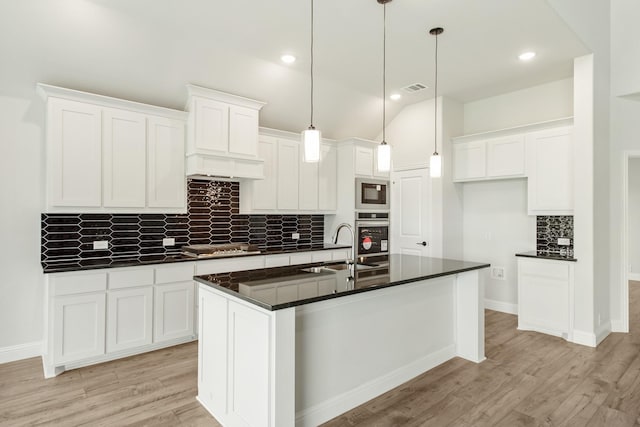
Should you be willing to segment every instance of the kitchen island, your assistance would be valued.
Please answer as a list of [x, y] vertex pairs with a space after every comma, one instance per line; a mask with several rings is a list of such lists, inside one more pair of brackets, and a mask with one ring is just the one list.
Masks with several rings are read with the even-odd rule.
[[456, 356], [478, 363], [484, 359], [483, 271], [489, 264], [402, 255], [390, 255], [388, 274], [377, 281], [366, 280], [366, 287], [353, 282], [343, 264], [320, 263], [195, 277], [199, 284], [199, 321], [198, 400], [224, 426], [315, 426], [367, 401]]

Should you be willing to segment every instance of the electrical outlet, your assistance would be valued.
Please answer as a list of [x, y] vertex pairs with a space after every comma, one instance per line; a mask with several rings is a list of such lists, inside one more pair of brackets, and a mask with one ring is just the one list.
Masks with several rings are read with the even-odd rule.
[[501, 280], [505, 280], [505, 268], [503, 267], [492, 267], [491, 270], [491, 278], [494, 279]]
[[557, 243], [558, 245], [563, 246], [569, 246], [571, 243], [571, 239], [567, 238], [558, 238]]
[[93, 241], [93, 249], [96, 250], [107, 250], [108, 248], [108, 241], [106, 240], [102, 240], [98, 241]]
[[175, 238], [163, 238], [162, 242], [163, 246], [164, 247], [171, 246], [175, 246]]
[[300, 239], [300, 234], [296, 232], [297, 233], [292, 233], [291, 237], [293, 240], [297, 240]]

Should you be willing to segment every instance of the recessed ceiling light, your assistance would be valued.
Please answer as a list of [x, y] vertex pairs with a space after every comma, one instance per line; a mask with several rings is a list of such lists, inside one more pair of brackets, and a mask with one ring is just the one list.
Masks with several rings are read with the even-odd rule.
[[400, 99], [401, 99], [401, 94], [397, 93], [394, 93], [390, 95], [390, 99], [394, 101], [396, 101]]
[[518, 58], [522, 61], [528, 61], [532, 59], [536, 56], [536, 53], [534, 52], [526, 52], [521, 54], [520, 54]]
[[291, 64], [295, 62], [296, 61], [296, 57], [290, 54], [285, 54], [281, 56], [282, 63], [283, 62], [287, 64]]

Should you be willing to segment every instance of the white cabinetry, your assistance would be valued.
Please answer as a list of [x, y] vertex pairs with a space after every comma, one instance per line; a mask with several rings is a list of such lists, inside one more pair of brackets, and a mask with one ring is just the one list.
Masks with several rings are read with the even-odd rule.
[[571, 126], [535, 132], [527, 135], [527, 153], [529, 177], [528, 186], [528, 209], [530, 215], [571, 215], [573, 211], [573, 158], [572, 133]]
[[152, 212], [177, 213], [186, 211], [184, 164], [184, 124], [187, 113], [78, 91], [39, 84], [37, 89], [47, 101], [47, 212], [90, 212], [137, 213]]
[[104, 293], [91, 293], [87, 294], [58, 296], [52, 300], [53, 339], [54, 345], [53, 358], [54, 364], [62, 364], [87, 358], [99, 356], [105, 354], [105, 309], [106, 305]]
[[266, 103], [188, 84], [189, 98], [187, 106], [189, 113], [187, 148], [187, 175], [201, 175], [228, 176], [242, 178], [263, 178], [263, 163], [258, 154], [258, 141], [259, 111]]
[[330, 213], [335, 212], [337, 205], [337, 149], [332, 142], [321, 142], [321, 157], [319, 163], [304, 163], [303, 152], [298, 136], [291, 133], [265, 129], [259, 138], [258, 149], [259, 155], [264, 161], [265, 176], [263, 180], [241, 181], [241, 213]]
[[155, 287], [154, 292], [155, 311], [154, 326], [154, 342], [162, 342], [194, 334], [194, 281], [187, 281], [176, 283], [159, 285]]
[[364, 177], [389, 178], [389, 171], [381, 171], [378, 169], [377, 156], [377, 143], [370, 141], [354, 138], [353, 141], [357, 143], [354, 146], [354, 166], [353, 166], [355, 175], [359, 177]]
[[151, 344], [152, 340], [153, 287], [149, 286], [130, 289], [121, 289], [108, 292], [107, 310], [107, 352], [113, 352]]
[[564, 261], [547, 260], [535, 258], [518, 257], [518, 328], [524, 330], [532, 330], [562, 337], [570, 341], [573, 339], [573, 308], [574, 266], [572, 262]]
[[277, 206], [278, 210], [298, 210], [299, 174], [299, 144], [293, 141], [279, 140], [278, 145], [277, 166], [278, 164], [277, 183]]
[[123, 357], [189, 341], [194, 340], [194, 284], [192, 280], [195, 268], [195, 262], [188, 262], [150, 267], [133, 267], [99, 270], [88, 272], [55, 273], [46, 275], [47, 331], [47, 343], [44, 358], [45, 376], [50, 377], [68, 369]]
[[46, 148], [48, 178], [47, 201], [48, 206], [73, 207], [77, 206], [94, 207], [100, 207], [101, 203], [102, 167], [101, 163], [102, 155], [102, 116], [101, 109], [95, 105], [58, 98], [50, 98], [47, 107], [47, 141]]
[[474, 180], [525, 177], [525, 144], [523, 135], [518, 134], [504, 137], [486, 139], [475, 141], [454, 142], [453, 153], [454, 181], [458, 182]]

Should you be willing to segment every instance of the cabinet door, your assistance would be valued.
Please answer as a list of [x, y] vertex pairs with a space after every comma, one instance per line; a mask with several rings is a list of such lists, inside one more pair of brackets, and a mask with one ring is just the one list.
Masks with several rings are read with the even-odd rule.
[[147, 203], [148, 207], [169, 208], [185, 208], [186, 204], [185, 189], [185, 179], [184, 122], [158, 117], [150, 117], [148, 121], [147, 142]]
[[101, 163], [102, 155], [102, 122], [101, 109], [93, 105], [54, 98], [50, 98], [48, 116], [48, 144], [47, 151], [49, 175], [48, 204], [55, 207], [71, 206], [76, 207], [100, 207], [102, 200], [102, 167]]
[[374, 176], [380, 178], [384, 178], [388, 179], [390, 176], [390, 171], [380, 171], [378, 168], [378, 152], [377, 147], [373, 149], [374, 154], [373, 157], [373, 162]]
[[146, 162], [146, 119], [144, 115], [123, 110], [105, 109], [103, 113], [103, 206], [108, 207], [138, 207], [143, 208], [145, 204]]
[[277, 197], [277, 209], [285, 209], [294, 210], [298, 209], [299, 169], [299, 143], [285, 140], [278, 140]]
[[53, 298], [53, 326], [54, 334], [53, 338], [54, 358], [54, 364], [58, 365], [105, 354], [105, 305], [106, 293], [102, 293], [63, 296]]
[[357, 175], [369, 177], [373, 176], [373, 170], [374, 156], [372, 148], [356, 146], [355, 149], [355, 174]]
[[487, 177], [494, 177], [525, 176], [525, 150], [524, 135], [514, 135], [512, 136], [487, 140]]
[[155, 307], [154, 320], [154, 342], [160, 342], [194, 335], [194, 282], [189, 281], [155, 286], [154, 293], [154, 303]]
[[258, 135], [258, 125], [259, 114], [257, 110], [249, 108], [236, 106], [230, 106], [229, 111], [229, 153], [237, 154], [255, 157], [257, 153]]
[[461, 181], [482, 178], [486, 177], [486, 146], [485, 141], [474, 141], [472, 142], [467, 142], [455, 143], [453, 149], [453, 157], [454, 181]]
[[258, 143], [258, 157], [264, 160], [264, 172], [265, 178], [262, 180], [253, 180], [252, 199], [252, 208], [258, 210], [272, 210], [277, 209], [277, 189], [278, 183], [277, 179], [278, 173], [277, 159], [278, 151], [277, 139], [262, 136]]
[[107, 310], [107, 352], [113, 352], [130, 348], [151, 344], [152, 338], [153, 289], [150, 285], [146, 287], [112, 291], [108, 292]]
[[195, 149], [199, 152], [219, 154], [228, 152], [229, 136], [229, 108], [228, 104], [199, 97], [195, 97], [194, 101], [195, 115], [194, 127]]
[[318, 208], [322, 211], [335, 211], [337, 208], [337, 148], [332, 145], [327, 145], [323, 144], [321, 147], [321, 160], [319, 164], [318, 200]]
[[303, 210], [318, 210], [319, 187], [319, 162], [313, 163], [304, 162], [303, 157], [304, 157], [303, 150], [299, 150], [301, 155], [299, 159], [299, 184], [298, 209]]
[[531, 133], [527, 136], [528, 182], [528, 209], [530, 215], [564, 215], [573, 213], [573, 152], [571, 136], [571, 128], [567, 127]]

